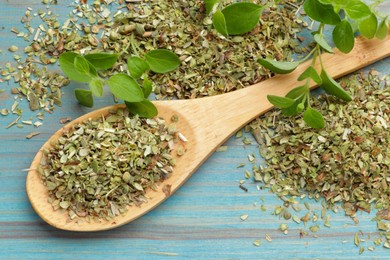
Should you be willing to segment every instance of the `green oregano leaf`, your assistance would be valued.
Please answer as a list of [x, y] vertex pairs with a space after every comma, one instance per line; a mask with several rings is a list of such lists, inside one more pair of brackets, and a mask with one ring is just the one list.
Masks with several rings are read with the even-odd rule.
[[89, 83], [90, 89], [94, 96], [101, 97], [103, 94], [104, 80], [103, 80], [99, 78], [92, 78], [90, 82]]
[[92, 54], [88, 54], [84, 56], [87, 61], [92, 64], [95, 68], [99, 70], [103, 70], [110, 69], [116, 62], [119, 56], [119, 54], [99, 53], [94, 53]]
[[334, 6], [335, 10], [338, 10], [343, 7], [347, 5], [345, 4], [349, 1], [343, 0], [320, 0], [321, 3], [326, 4], [332, 4]]
[[212, 12], [214, 7], [219, 1], [220, 0], [204, 0], [205, 7], [206, 11], [207, 16], [208, 15]]
[[149, 68], [148, 64], [142, 59], [140, 57], [136, 56], [133, 56], [128, 58], [127, 63], [128, 69], [131, 76], [132, 77], [135, 79], [137, 79], [141, 77]]
[[334, 80], [328, 75], [324, 69], [323, 69], [321, 73], [322, 82], [321, 87], [322, 88], [326, 91], [325, 92], [329, 94], [339, 98], [345, 101], [351, 101], [352, 99], [350, 95]]
[[385, 39], [387, 35], [388, 31], [387, 25], [386, 23], [387, 17], [385, 17], [381, 22], [378, 27], [376, 34], [376, 37], [379, 39]]
[[212, 20], [214, 28], [221, 34], [225, 36], [228, 36], [228, 32], [225, 18], [224, 14], [220, 11], [218, 9], [213, 16], [213, 20]]
[[363, 2], [359, 0], [350, 0], [345, 2], [347, 2], [347, 3], [344, 7], [345, 13], [346, 11], [347, 16], [354, 20], [357, 20], [366, 18], [371, 15], [371, 11], [369, 7]]
[[153, 85], [151, 81], [147, 78], [145, 77], [143, 81], [142, 89], [144, 94], [145, 99], [146, 98], [151, 94]]
[[359, 21], [359, 23], [358, 27], [361, 34], [365, 37], [369, 39], [371, 39], [375, 37], [377, 30], [377, 26], [378, 22], [376, 16], [373, 14], [372, 14], [366, 18]]
[[141, 117], [151, 118], [157, 115], [158, 113], [158, 111], [154, 104], [150, 101], [146, 99], [143, 100], [139, 102], [125, 102], [126, 106], [131, 113], [137, 114]]
[[286, 74], [291, 72], [297, 68], [297, 66], [301, 63], [297, 62], [290, 62], [276, 61], [272, 59], [268, 58], [264, 59], [263, 58], [259, 58], [258, 61], [261, 65], [270, 70], [273, 72], [280, 74]]
[[336, 46], [340, 51], [344, 53], [348, 53], [353, 49], [354, 45], [354, 35], [353, 30], [351, 25], [347, 20], [343, 20], [338, 24], [335, 27], [332, 33], [333, 40]]
[[315, 70], [313, 66], [309, 66], [298, 78], [299, 81], [306, 80], [304, 79], [310, 78], [315, 82], [318, 84], [320, 84], [322, 83], [322, 79], [321, 78], [318, 74], [316, 70]]
[[287, 97], [283, 97], [272, 95], [267, 95], [267, 98], [270, 103], [276, 107], [281, 108], [287, 108], [291, 106], [295, 103], [295, 100]]
[[303, 6], [305, 11], [308, 16], [314, 20], [327, 24], [334, 25], [338, 24], [341, 20], [339, 16], [334, 10], [333, 6], [334, 5], [321, 3], [319, 0], [306, 0]]
[[314, 35], [314, 40], [319, 44], [321, 48], [330, 53], [333, 53], [333, 49], [332, 48], [326, 41], [323, 34], [318, 33]]
[[163, 49], [156, 49], [158, 50], [154, 50], [150, 51], [145, 55], [146, 61], [152, 71], [156, 73], [164, 73], [172, 71], [176, 69], [180, 64], [180, 60], [178, 56], [171, 51]]
[[286, 97], [293, 99], [296, 99], [301, 98], [309, 93], [309, 88], [305, 85], [301, 86], [300, 86], [293, 89], [286, 94]]
[[84, 57], [77, 55], [76, 57], [75, 55], [74, 64], [75, 68], [79, 73], [83, 74], [88, 75], [90, 71], [90, 66], [88, 62]]
[[75, 89], [75, 94], [76, 98], [81, 105], [88, 107], [93, 107], [93, 98], [92, 93], [90, 90], [80, 89]]
[[59, 64], [61, 69], [67, 77], [71, 80], [73, 80], [79, 82], [89, 82], [91, 79], [91, 75], [88, 74], [90, 73], [81, 73], [76, 69], [75, 64], [75, 58], [78, 57], [82, 57], [78, 54], [73, 52], [65, 52], [60, 55], [59, 60]]
[[313, 128], [318, 129], [324, 128], [325, 124], [325, 121], [321, 113], [314, 109], [310, 107], [308, 107], [305, 112], [304, 111], [303, 118], [304, 120], [307, 125]]
[[126, 101], [131, 102], [139, 102], [143, 100], [144, 98], [144, 94], [141, 88], [135, 80], [129, 76], [124, 74], [117, 74], [113, 76], [108, 80], [108, 84], [111, 91], [115, 96]]
[[244, 34], [252, 30], [258, 23], [262, 12], [264, 7], [253, 3], [245, 2], [238, 2], [229, 5], [224, 8], [222, 12], [225, 18], [226, 23], [227, 31], [229, 35], [239, 35]]

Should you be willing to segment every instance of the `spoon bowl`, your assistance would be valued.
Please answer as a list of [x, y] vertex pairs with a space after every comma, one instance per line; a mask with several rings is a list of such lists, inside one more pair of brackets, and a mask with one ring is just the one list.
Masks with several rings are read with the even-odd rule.
[[[199, 167], [210, 155], [236, 131], [255, 118], [271, 109], [272, 105], [267, 100], [267, 94], [283, 96], [292, 89], [300, 85], [296, 80], [301, 73], [310, 65], [312, 61], [307, 61], [299, 66], [294, 72], [286, 75], [278, 75], [267, 80], [246, 88], [225, 94], [215, 96], [189, 100], [155, 101], [158, 111], [158, 116], [163, 118], [168, 122], [173, 115], [177, 115], [179, 119], [177, 126], [178, 131], [188, 139], [186, 146], [187, 150], [185, 154], [176, 158], [177, 163], [170, 177], [158, 185], [156, 192], [150, 189], [146, 191], [147, 202], [137, 206], [131, 206], [125, 214], [115, 217], [113, 221], [89, 222], [67, 222], [67, 213], [59, 210], [54, 211], [48, 200], [49, 195], [46, 187], [36, 169], [42, 159], [42, 149], [50, 147], [50, 143], [57, 140], [65, 130], [73, 125], [91, 118], [97, 118], [113, 109], [123, 108], [123, 105], [116, 105], [100, 109], [79, 117], [56, 132], [43, 146], [38, 152], [33, 160], [27, 176], [26, 185], [27, 194], [32, 206], [39, 216], [49, 224], [60, 229], [74, 231], [96, 231], [112, 229], [130, 222], [148, 212], [157, 206], [178, 189]], [[383, 40], [367, 40], [357, 37], [353, 51], [348, 54], [344, 54], [335, 50], [335, 54], [323, 54], [322, 59], [328, 74], [334, 78], [340, 77], [389, 56], [390, 52], [390, 36]], [[316, 64], [317, 69], [321, 66]], [[311, 88], [317, 87], [313, 84]]]

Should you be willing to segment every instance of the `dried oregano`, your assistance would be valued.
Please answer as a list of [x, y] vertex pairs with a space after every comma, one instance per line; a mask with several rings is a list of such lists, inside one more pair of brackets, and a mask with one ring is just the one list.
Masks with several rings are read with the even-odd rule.
[[[104, 77], [126, 71], [126, 59], [133, 55], [142, 56], [150, 50], [161, 48], [170, 49], [180, 57], [182, 63], [180, 69], [165, 75], [152, 75], [151, 80], [159, 83], [152, 87], [159, 98], [174, 96], [181, 98], [191, 98], [218, 94], [245, 87], [270, 77], [270, 73], [257, 64], [256, 59], [261, 56], [274, 57], [278, 59], [289, 59], [293, 51], [298, 49], [295, 36], [303, 22], [295, 15], [299, 10], [295, 0], [281, 1], [279, 5], [271, 3], [252, 32], [242, 36], [229, 37], [225, 39], [213, 28], [211, 19], [204, 11], [204, 4], [203, 0], [179, 1], [100, 1], [84, 1], [73, 2], [71, 6], [72, 10], [63, 22], [58, 19], [58, 15], [50, 9], [50, 4], [56, 4], [56, 1], [42, 1], [49, 9], [35, 9], [28, 7], [21, 21], [25, 29], [12, 28], [11, 30], [17, 37], [25, 39], [29, 44], [24, 49], [26, 56], [20, 54], [15, 67], [10, 63], [0, 71], [2, 81], [15, 80], [14, 93], [29, 100], [32, 111], [39, 111], [38, 118], [43, 120], [43, 111], [51, 113], [57, 105], [61, 105], [61, 87], [68, 84], [68, 80], [53, 70], [49, 69], [51, 65], [56, 63], [61, 53], [71, 51], [83, 54], [102, 52], [120, 54], [116, 65], [111, 71], [99, 73]], [[222, 5], [228, 5], [232, 1], [225, 1]], [[265, 4], [261, 1], [253, 1], [259, 4]]]
[[49, 201], [55, 210], [62, 209], [68, 212], [70, 221], [79, 217], [86, 217], [87, 220], [96, 219], [108, 220], [127, 211], [129, 205], [138, 205], [149, 200], [145, 195], [145, 189], [156, 189], [156, 184], [169, 177], [175, 164], [175, 160], [170, 153], [175, 147], [184, 151], [184, 147], [178, 143], [178, 134], [174, 124], [167, 125], [162, 118], [144, 119], [137, 116], [129, 117], [128, 110], [118, 110], [96, 119], [77, 124], [70, 129], [65, 131], [57, 141], [52, 143], [50, 149], [45, 149], [38, 169], [49, 192]]
[[[376, 212], [377, 229], [380, 237], [373, 241], [374, 245], [389, 248], [390, 238], [390, 205], [389, 201], [390, 165], [390, 150], [388, 149], [390, 120], [390, 100], [389, 75], [380, 80], [376, 71], [371, 71], [368, 75], [360, 74], [343, 78], [340, 83], [354, 98], [354, 102], [347, 103], [334, 103], [334, 99], [322, 95], [315, 102], [315, 107], [323, 112], [329, 125], [324, 130], [314, 130], [306, 126], [301, 118], [288, 118], [277, 111], [271, 111], [249, 125], [255, 138], [261, 146], [259, 151], [265, 159], [266, 167], [253, 165], [254, 180], [261, 182], [283, 201], [283, 206], [277, 206], [272, 213], [281, 219], [290, 208], [301, 215], [292, 215], [292, 220], [297, 223], [303, 223], [314, 236], [322, 225], [327, 228], [331, 227], [330, 215], [326, 211], [332, 209], [335, 213], [341, 208], [356, 224], [360, 223], [355, 214], [360, 210], [369, 212], [375, 208]], [[310, 209], [309, 205], [305, 202], [307, 211], [303, 212], [298, 199], [307, 197], [322, 201], [322, 209], [320, 213]], [[303, 237], [309, 233], [301, 229], [299, 237]], [[310, 221], [314, 223], [320, 220], [320, 224], [307, 226]], [[359, 254], [363, 253], [364, 247], [359, 247]], [[376, 247], [367, 247], [371, 252]]]
[[[273, 5], [268, 9], [264, 11], [259, 24], [250, 32], [241, 36], [222, 37], [213, 27], [211, 18], [205, 14], [203, 0], [195, 0], [191, 1], [156, 1], [146, 4], [137, 5], [140, 9], [140, 14], [132, 14], [130, 18], [123, 15], [123, 24], [134, 22], [139, 23], [152, 32], [153, 44], [147, 39], [136, 36], [139, 41], [139, 48], [147, 50], [151, 48], [169, 48], [179, 55], [182, 61], [180, 69], [172, 73], [164, 75], [157, 75], [153, 78], [155, 82], [161, 82], [156, 88], [158, 98], [173, 96], [180, 98], [192, 98], [215, 95], [228, 92], [245, 87], [266, 79], [271, 76], [269, 71], [260, 67], [256, 60], [261, 56], [271, 56], [277, 59], [290, 59], [292, 53], [297, 46], [295, 35], [300, 29], [297, 16], [298, 7], [294, 5], [295, 1], [284, 1], [284, 6]], [[222, 1], [221, 4], [228, 5], [233, 1]], [[261, 5], [263, 1], [252, 1]]]
[[[354, 101], [348, 103], [338, 102], [331, 97], [322, 95], [314, 102], [313, 106], [324, 114], [327, 124], [325, 128], [320, 130], [313, 129], [305, 125], [301, 117], [289, 118], [274, 110], [267, 113], [262, 117], [251, 123], [252, 133], [261, 146], [259, 151], [266, 161], [266, 167], [255, 167], [254, 174], [255, 180], [263, 182], [268, 187], [278, 196], [287, 201], [289, 197], [303, 197], [307, 193], [311, 198], [320, 199], [324, 197], [325, 209], [340, 202], [346, 214], [350, 216], [357, 222], [355, 215], [358, 210], [369, 212], [374, 208], [378, 210], [377, 219], [390, 220], [390, 202], [389, 198], [390, 172], [390, 150], [387, 146], [390, 142], [390, 89], [386, 80], [380, 80], [376, 72], [372, 71], [367, 75], [360, 74], [344, 78], [340, 82], [353, 97]], [[326, 209], [322, 214], [325, 218]], [[327, 218], [326, 226], [330, 225]]]

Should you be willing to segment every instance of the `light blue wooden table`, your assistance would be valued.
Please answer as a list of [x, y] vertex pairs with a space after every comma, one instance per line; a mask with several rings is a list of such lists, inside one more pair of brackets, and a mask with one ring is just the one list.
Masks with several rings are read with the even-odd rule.
[[[341, 213], [333, 213], [331, 219], [332, 228], [326, 228], [321, 225], [321, 230], [314, 236], [312, 232], [300, 239], [300, 230], [308, 228], [288, 220], [289, 232], [286, 236], [278, 230], [279, 225], [287, 222], [271, 215], [275, 206], [281, 204], [274, 195], [265, 190], [257, 191], [256, 184], [249, 180], [244, 185], [250, 190], [246, 192], [238, 188], [239, 180], [244, 179], [244, 171], [251, 169], [252, 165], [247, 159], [248, 154], [255, 154], [256, 163], [260, 163], [258, 148], [254, 140], [248, 133], [244, 135], [252, 141], [252, 145], [243, 145], [242, 139], [230, 138], [226, 144], [229, 149], [225, 152], [217, 152], [172, 196], [152, 212], [127, 225], [110, 231], [93, 233], [75, 233], [58, 230], [46, 224], [31, 208], [25, 192], [25, 180], [27, 172], [22, 170], [28, 168], [35, 154], [47, 138], [62, 126], [59, 122], [60, 117], [69, 117], [75, 118], [91, 110], [79, 106], [73, 97], [74, 84], [63, 89], [64, 95], [62, 108], [56, 108], [55, 113], [45, 115], [44, 125], [37, 129], [30, 127], [4, 129], [16, 116], [0, 117], [0, 259], [50, 259], [54, 258], [71, 259], [132, 259], [183, 258], [250, 259], [318, 258], [351, 259], [361, 258], [390, 259], [390, 250], [378, 247], [372, 252], [367, 250], [377, 236], [375, 224], [371, 219], [375, 214], [358, 214], [360, 225], [355, 225], [352, 220]], [[39, 0], [17, 1], [0, 0], [0, 48], [3, 52], [0, 56], [0, 66], [4, 66], [5, 62], [12, 61], [12, 55], [6, 50], [12, 43], [21, 47], [27, 45], [22, 39], [17, 40], [10, 30], [14, 26], [21, 28], [20, 19], [29, 5], [36, 11], [41, 6]], [[0, 108], [12, 106], [13, 100], [10, 91], [11, 84], [1, 83], [0, 88], [5, 90], [0, 96]], [[361, 256], [353, 241], [354, 234], [361, 229], [367, 241], [361, 244], [367, 249]], [[377, 63], [373, 67], [384, 73], [390, 73], [389, 59]], [[25, 101], [20, 101], [25, 120], [36, 114], [30, 112]], [[112, 100], [110, 96], [98, 100], [95, 108], [101, 107], [111, 104]], [[53, 7], [56, 12], [68, 15], [64, 3]], [[314, 211], [320, 214], [321, 204], [309, 201]], [[37, 131], [41, 134], [29, 140], [24, 137], [32, 131]], [[253, 245], [253, 240], [261, 239], [261, 245], [257, 247]], [[244, 214], [249, 214], [248, 220], [243, 221], [239, 218]], [[273, 239], [269, 243], [265, 238], [266, 233]], [[266, 208], [265, 213], [259, 209], [262, 203]], [[237, 168], [241, 163], [245, 163], [245, 167]], [[389, 9], [389, 0], [384, 6]], [[369, 233], [371, 238], [367, 239]]]

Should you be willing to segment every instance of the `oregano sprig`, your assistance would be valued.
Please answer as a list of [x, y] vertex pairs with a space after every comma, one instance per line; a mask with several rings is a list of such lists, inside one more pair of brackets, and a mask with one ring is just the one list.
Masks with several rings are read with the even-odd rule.
[[[313, 20], [319, 23], [318, 30], [313, 32], [315, 46], [309, 55], [312, 55], [312, 63], [298, 78], [299, 81], [306, 81], [303, 85], [292, 90], [284, 97], [268, 95], [269, 102], [280, 109], [286, 115], [292, 116], [297, 114], [303, 112], [303, 118], [306, 124], [314, 128], [323, 128], [325, 125], [325, 120], [320, 112], [311, 107], [310, 102], [310, 91], [309, 87], [311, 79], [329, 94], [339, 98], [347, 102], [352, 100], [351, 96], [334, 80], [327, 73], [321, 58], [321, 52], [333, 53], [333, 50], [326, 40], [323, 31], [325, 25], [333, 27], [332, 38], [335, 45], [341, 52], [346, 53], [350, 52], [353, 48], [355, 39], [354, 34], [358, 32], [365, 37], [370, 39], [374, 37], [381, 39], [385, 38], [388, 30], [387, 17], [381, 17], [374, 12], [367, 4], [360, 0], [305, 0], [303, 7], [307, 15]], [[294, 62], [290, 62], [276, 61], [270, 58], [259, 58], [258, 61], [264, 67], [276, 73], [283, 74], [290, 73], [300, 64], [307, 59], [308, 55], [305, 59]], [[314, 67], [318, 57], [320, 61], [320, 72], [318, 73]]]
[[130, 111], [142, 117], [152, 117], [157, 115], [157, 110], [153, 103], [146, 98], [151, 94], [153, 83], [147, 78], [147, 72], [152, 71], [155, 73], [166, 73], [176, 69], [180, 64], [180, 60], [178, 56], [169, 50], [161, 49], [146, 52], [144, 59], [138, 56], [132, 56], [127, 59], [128, 74], [120, 73], [114, 75], [106, 79], [99, 76], [98, 71], [110, 69], [117, 61], [119, 54], [97, 53], [88, 54], [83, 56], [74, 52], [66, 52], [61, 54], [59, 60], [60, 67], [66, 76], [71, 80], [89, 84], [89, 89], [75, 89], [75, 94], [76, 98], [80, 104], [89, 107], [93, 107], [93, 96], [100, 97], [103, 95], [104, 86], [107, 85], [114, 96], [123, 100]]

